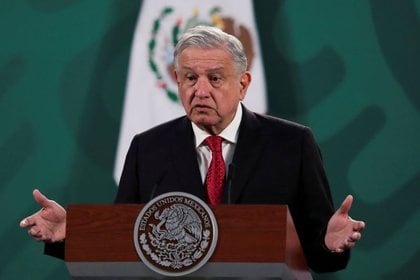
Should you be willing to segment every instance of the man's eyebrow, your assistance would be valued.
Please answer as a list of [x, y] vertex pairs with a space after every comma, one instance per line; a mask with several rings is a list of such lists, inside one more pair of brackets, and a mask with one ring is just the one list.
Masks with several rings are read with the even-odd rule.
[[183, 70], [193, 71], [193, 69], [191, 67], [183, 66], [180, 68]]
[[218, 68], [214, 68], [206, 70], [207, 73], [221, 72], [222, 71], [226, 68], [223, 67], [216, 67]]
[[[223, 71], [226, 68], [222, 67], [218, 67], [214, 68], [208, 69], [204, 72], [208, 73], [211, 73]], [[192, 67], [184, 66], [183, 65], [182, 70], [183, 70], [195, 72], [195, 71]]]

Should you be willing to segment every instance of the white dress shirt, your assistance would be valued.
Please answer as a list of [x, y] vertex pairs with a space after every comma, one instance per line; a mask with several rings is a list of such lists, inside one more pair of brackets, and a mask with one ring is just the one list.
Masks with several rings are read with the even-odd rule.
[[[239, 104], [236, 111], [235, 116], [231, 123], [217, 136], [223, 137], [222, 148], [222, 152], [225, 163], [226, 174], [228, 174], [227, 167], [231, 164], [238, 137], [239, 127], [242, 117], [242, 109], [241, 104]], [[209, 147], [205, 143], [204, 141], [210, 134], [203, 130], [199, 128], [196, 124], [192, 123], [192, 126], [195, 137], [195, 143], [197, 154], [197, 158], [199, 166], [201, 176], [203, 184], [205, 180], [206, 176], [212, 157], [212, 153]]]

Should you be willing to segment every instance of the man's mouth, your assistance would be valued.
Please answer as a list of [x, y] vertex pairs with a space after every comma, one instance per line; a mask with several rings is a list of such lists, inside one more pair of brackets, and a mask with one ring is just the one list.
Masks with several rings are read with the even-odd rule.
[[211, 109], [211, 107], [206, 105], [198, 104], [196, 105], [195, 106], [194, 104], [193, 109]]

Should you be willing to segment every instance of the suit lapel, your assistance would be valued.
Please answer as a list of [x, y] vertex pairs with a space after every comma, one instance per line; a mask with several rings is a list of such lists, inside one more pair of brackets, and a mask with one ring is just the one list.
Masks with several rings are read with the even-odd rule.
[[249, 178], [253, 174], [252, 170], [256, 167], [262, 149], [264, 145], [264, 141], [259, 129], [261, 129], [259, 123], [254, 114], [248, 110], [243, 105], [243, 114], [240, 127], [237, 145], [235, 149], [234, 156], [232, 162], [235, 169], [235, 174], [230, 187], [232, 189], [225, 189], [225, 193], [223, 202], [227, 203], [228, 197], [227, 193], [231, 191], [231, 203], [237, 203]]
[[172, 152], [171, 159], [172, 163], [171, 165], [180, 185], [176, 187], [181, 191], [190, 193], [204, 200], [206, 196], [202, 182], [197, 160], [197, 156], [194, 141], [194, 136], [190, 121], [185, 116], [175, 129], [175, 132], [172, 137], [173, 137]]
[[[230, 190], [231, 203], [237, 203], [245, 187], [249, 177], [253, 175], [253, 170], [256, 166], [265, 142], [260, 131], [260, 125], [254, 114], [248, 110], [243, 105], [243, 114], [239, 130], [239, 135], [232, 162], [235, 167], [235, 176], [230, 187], [225, 188], [222, 203], [228, 203], [228, 193]], [[194, 141], [194, 136], [190, 121], [185, 116], [177, 125], [172, 136], [171, 160], [172, 172], [175, 172], [174, 176], [178, 179], [179, 186], [175, 186], [178, 190], [190, 193], [206, 201], [206, 193], [202, 182], [197, 160], [197, 156]]]

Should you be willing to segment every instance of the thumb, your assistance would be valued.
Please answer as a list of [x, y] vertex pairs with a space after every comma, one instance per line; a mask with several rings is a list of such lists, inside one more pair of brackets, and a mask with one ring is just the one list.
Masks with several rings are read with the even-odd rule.
[[348, 215], [349, 212], [351, 208], [353, 201], [353, 197], [352, 195], [348, 195], [344, 200], [341, 205], [337, 212], [340, 214], [343, 214]]
[[51, 201], [37, 189], [34, 189], [33, 194], [35, 201], [41, 206], [45, 208], [47, 208], [51, 206]]

